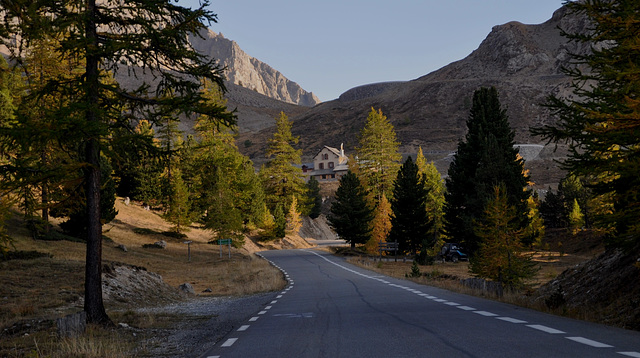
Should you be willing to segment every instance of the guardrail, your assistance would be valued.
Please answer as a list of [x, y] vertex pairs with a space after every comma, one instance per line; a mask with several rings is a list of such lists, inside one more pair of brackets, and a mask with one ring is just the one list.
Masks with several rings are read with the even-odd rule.
[[378, 249], [380, 256], [380, 260], [382, 260], [382, 252], [394, 251], [394, 256], [396, 263], [397, 261], [397, 256], [398, 246], [399, 246], [397, 241], [393, 241], [395, 242], [380, 242], [378, 245]]

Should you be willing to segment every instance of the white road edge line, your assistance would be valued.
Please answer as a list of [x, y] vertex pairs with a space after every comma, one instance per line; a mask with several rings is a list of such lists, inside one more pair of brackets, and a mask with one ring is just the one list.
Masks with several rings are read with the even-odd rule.
[[527, 325], [527, 327], [528, 327], [545, 332], [551, 334], [563, 334], [567, 332], [562, 331], [549, 327], [548, 327], [541, 325]]
[[240, 332], [245, 331], [251, 326], [249, 325], [243, 325], [239, 327], [237, 331]]
[[220, 346], [223, 347], [229, 347], [233, 345], [238, 339], [239, 338], [229, 338]]
[[267, 311], [265, 310], [261, 311], [257, 314], [259, 315], [263, 315], [267, 313]]
[[466, 306], [457, 306], [455, 307], [466, 311], [475, 311], [476, 309], [472, 307]]
[[499, 315], [490, 312], [484, 311], [474, 311], [472, 312], [483, 316], [490, 317], [494, 317]]
[[249, 319], [250, 322], [254, 322], [258, 320], [260, 318], [256, 316]]
[[610, 348], [614, 346], [595, 341], [582, 337], [564, 337], [566, 338], [573, 341], [593, 347], [598, 348]]

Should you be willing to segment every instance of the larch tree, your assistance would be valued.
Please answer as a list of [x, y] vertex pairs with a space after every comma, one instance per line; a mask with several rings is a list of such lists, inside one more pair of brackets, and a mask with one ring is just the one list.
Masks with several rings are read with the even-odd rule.
[[445, 183], [433, 162], [429, 163], [428, 164], [420, 146], [416, 158], [416, 164], [418, 167], [419, 174], [424, 175], [425, 181], [425, 185], [427, 192], [426, 209], [428, 218], [433, 224], [431, 231], [431, 233], [434, 238], [438, 238], [443, 226], [445, 195], [446, 188]]
[[386, 196], [382, 196], [381, 199], [374, 210], [374, 216], [372, 222], [372, 229], [371, 238], [365, 245], [367, 252], [374, 254], [378, 252], [379, 245], [384, 242], [386, 242], [392, 227], [391, 218], [393, 214], [390, 203]]
[[479, 239], [474, 230], [474, 221], [480, 219], [487, 203], [492, 198], [494, 186], [505, 185], [508, 203], [516, 208], [521, 227], [526, 227], [527, 209], [526, 201], [530, 192], [526, 190], [528, 179], [524, 171], [524, 161], [518, 154], [518, 149], [514, 147], [515, 134], [509, 124], [505, 109], [501, 109], [497, 89], [493, 88], [482, 88], [474, 92], [472, 106], [467, 123], [468, 131], [464, 139], [459, 142], [457, 151], [449, 168], [446, 184], [447, 190], [445, 197], [446, 201], [444, 214], [445, 220], [445, 231], [450, 240], [464, 244], [472, 256], [479, 247]]
[[360, 131], [359, 144], [356, 149], [359, 175], [363, 178], [363, 182], [373, 196], [376, 203], [380, 201], [382, 195], [388, 195], [392, 188], [402, 157], [398, 150], [399, 144], [394, 128], [390, 121], [383, 114], [381, 110], [376, 111], [372, 108], [367, 118], [364, 128]]
[[350, 171], [340, 178], [340, 184], [335, 195], [335, 200], [332, 204], [330, 213], [328, 217], [328, 222], [340, 237], [350, 244], [352, 250], [355, 249], [356, 244], [365, 244], [371, 237], [371, 221], [373, 218], [373, 212], [367, 203], [366, 192], [358, 177]]
[[269, 159], [265, 166], [261, 169], [260, 173], [267, 200], [267, 205], [272, 212], [278, 205], [282, 205], [283, 211], [288, 209], [294, 196], [296, 197], [298, 201], [304, 202], [306, 194], [306, 189], [301, 168], [295, 165], [301, 163], [301, 150], [293, 147], [298, 143], [299, 139], [291, 134], [292, 123], [284, 112], [281, 112], [278, 118], [276, 118], [276, 131], [271, 139], [269, 139], [266, 155]]
[[475, 231], [480, 239], [478, 254], [473, 256], [470, 261], [470, 271], [478, 276], [500, 282], [511, 288], [517, 289], [523, 285], [525, 279], [530, 278], [535, 274], [536, 270], [530, 256], [525, 254], [522, 239], [524, 234], [516, 219], [517, 211], [513, 206], [509, 205], [505, 187], [502, 185], [494, 188], [494, 197], [487, 203], [482, 217], [475, 221]]
[[616, 247], [633, 248], [640, 244], [640, 177], [638, 173], [640, 162], [640, 40], [640, 4], [637, 0], [586, 1], [565, 1], [570, 14], [587, 17], [587, 30], [579, 33], [569, 30], [562, 32], [569, 40], [588, 47], [588, 51], [570, 54], [572, 63], [564, 69], [565, 74], [573, 78], [572, 87], [574, 96], [566, 98], [554, 96], [549, 97], [546, 104], [558, 119], [554, 123], [533, 130], [533, 134], [539, 135], [550, 141], [569, 143], [570, 154], [563, 164], [564, 168], [580, 177], [587, 179], [587, 185], [607, 203], [611, 205], [612, 210], [604, 210], [595, 218], [599, 227], [610, 229], [611, 233], [608, 244]]
[[411, 157], [408, 157], [404, 164], [398, 170], [392, 193], [391, 206], [392, 210], [391, 223], [391, 228], [388, 239], [389, 242], [398, 242], [398, 248], [400, 252], [408, 252], [415, 256], [421, 250], [424, 242], [430, 248], [435, 242], [435, 237], [432, 236], [430, 230], [434, 223], [427, 217], [426, 202], [428, 193], [425, 184], [424, 176], [419, 173], [417, 165], [413, 161]]
[[[79, 164], [83, 172], [88, 225], [87, 234], [84, 310], [89, 323], [112, 324], [105, 311], [102, 296], [102, 226], [100, 220], [100, 199], [101, 175], [100, 154], [113, 127], [129, 127], [131, 115], [155, 121], [163, 115], [184, 112], [207, 113], [224, 121], [233, 121], [232, 115], [227, 113], [225, 108], [210, 105], [203, 101], [200, 92], [200, 78], [207, 78], [224, 88], [221, 69], [211, 60], [193, 50], [187, 36], [200, 33], [208, 23], [216, 21], [216, 15], [207, 9], [209, 2], [205, 0], [194, 10], [176, 5], [170, 0], [103, 0], [71, 0], [59, 2], [44, 0], [0, 0], [3, 11], [0, 17], [0, 36], [2, 43], [10, 49], [13, 61], [20, 63], [23, 59], [25, 49], [34, 40], [47, 36], [60, 39], [56, 49], [61, 57], [81, 60], [84, 65], [71, 79], [50, 79], [41, 94], [60, 92], [71, 94], [71, 100], [52, 111], [54, 118], [72, 123], [78, 130], [71, 132], [81, 154]], [[147, 74], [155, 79], [153, 84], [145, 83], [133, 90], [126, 90], [114, 82], [105, 80], [108, 72], [135, 75]]]

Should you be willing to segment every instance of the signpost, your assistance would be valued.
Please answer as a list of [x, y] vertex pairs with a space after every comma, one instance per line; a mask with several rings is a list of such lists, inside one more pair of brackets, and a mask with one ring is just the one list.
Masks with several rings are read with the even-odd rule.
[[192, 261], [191, 260], [190, 244], [193, 242], [189, 240], [190, 241], [184, 241], [183, 243], [187, 244], [188, 246], [188, 262]]
[[220, 258], [222, 258], [222, 245], [228, 245], [228, 256], [230, 260], [230, 255], [231, 251], [230, 249], [232, 241], [232, 239], [219, 239], [217, 240], [219, 247], [220, 245]]
[[378, 250], [380, 254], [380, 259], [382, 262], [382, 251], [394, 251], [395, 262], [396, 261], [397, 262], [398, 241], [394, 241], [396, 242], [380, 242], [378, 246]]

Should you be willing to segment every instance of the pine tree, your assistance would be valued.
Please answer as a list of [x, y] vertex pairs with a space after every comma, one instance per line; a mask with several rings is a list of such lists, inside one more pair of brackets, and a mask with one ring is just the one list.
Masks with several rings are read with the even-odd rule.
[[301, 168], [294, 165], [301, 163], [301, 150], [292, 147], [298, 143], [299, 138], [292, 135], [291, 131], [292, 123], [283, 111], [280, 115], [276, 120], [276, 131], [273, 136], [268, 142], [268, 146], [266, 154], [267, 158], [270, 158], [265, 167], [260, 170], [260, 174], [265, 192], [268, 206], [270, 210], [274, 210], [276, 206], [280, 204], [284, 207], [289, 207], [291, 198], [295, 196], [298, 200], [303, 202], [306, 195], [306, 188], [303, 177]]
[[402, 158], [398, 150], [399, 146], [393, 126], [381, 110], [376, 111], [372, 108], [367, 118], [364, 128], [361, 130], [359, 138], [359, 145], [356, 149], [359, 175], [363, 178], [363, 182], [371, 193], [376, 203], [380, 201], [382, 195], [390, 193], [399, 167], [399, 163]]
[[297, 207], [297, 200], [294, 195], [291, 201], [291, 204], [286, 216], [286, 233], [289, 234], [297, 235], [297, 234], [302, 226], [302, 222], [301, 215]]
[[476, 226], [475, 231], [481, 241], [480, 242], [478, 254], [472, 257], [470, 263], [470, 271], [478, 276], [491, 279], [500, 282], [513, 289], [521, 288], [525, 279], [530, 278], [536, 273], [530, 257], [524, 253], [524, 245], [522, 244], [523, 230], [516, 222], [517, 210], [508, 203], [505, 186], [494, 187], [494, 196], [487, 204], [483, 216], [475, 222]]
[[419, 252], [422, 247], [424, 240], [429, 248], [435, 243], [435, 239], [430, 233], [430, 229], [434, 223], [427, 218], [426, 203], [428, 193], [425, 186], [424, 176], [419, 174], [417, 165], [413, 162], [411, 157], [408, 157], [397, 173], [397, 177], [394, 184], [392, 201], [390, 201], [393, 214], [391, 218], [391, 229], [389, 234], [388, 241], [398, 243], [400, 253], [408, 252], [415, 255]]
[[479, 247], [479, 239], [474, 232], [474, 221], [480, 219], [487, 203], [492, 198], [494, 186], [505, 185], [507, 201], [518, 211], [517, 219], [521, 228], [526, 226], [527, 211], [526, 202], [529, 192], [525, 190], [528, 179], [523, 169], [524, 161], [518, 157], [518, 149], [514, 147], [514, 132], [510, 127], [505, 110], [501, 109], [497, 90], [493, 88], [482, 88], [474, 92], [472, 106], [467, 124], [468, 130], [464, 140], [459, 142], [457, 151], [449, 168], [449, 176], [446, 180], [445, 229], [451, 240], [463, 243], [472, 256]]
[[307, 183], [308, 202], [312, 204], [310, 209], [309, 216], [311, 219], [315, 219], [321, 215], [322, 209], [322, 197], [320, 194], [320, 190], [319, 183], [316, 178], [312, 176]]
[[[88, 222], [84, 309], [89, 323], [111, 324], [104, 308], [102, 297], [102, 228], [100, 220], [100, 154], [113, 128], [128, 125], [130, 113], [143, 113], [149, 119], [154, 121], [165, 113], [183, 112], [218, 113], [224, 121], [233, 121], [232, 115], [222, 115], [227, 109], [203, 103], [200, 93], [200, 78], [206, 77], [224, 87], [221, 69], [212, 60], [208, 60], [189, 45], [188, 36], [199, 33], [205, 26], [204, 22], [216, 21], [216, 16], [206, 9], [209, 3], [202, 0], [200, 8], [193, 10], [162, 0], [128, 0], [124, 1], [106, 0], [97, 5], [95, 0], [80, 2], [52, 2], [44, 0], [2, 0], [3, 20], [0, 29], [2, 44], [8, 47], [15, 62], [21, 63], [25, 45], [46, 35], [60, 39], [56, 49], [63, 58], [72, 58], [84, 64], [71, 80], [51, 79], [38, 95], [63, 92], [71, 95], [69, 102], [61, 103], [50, 116], [81, 130], [71, 131], [69, 141], [76, 142], [82, 156], [79, 165], [83, 170]], [[134, 91], [126, 91], [115, 83], [104, 80], [107, 72], [119, 73], [125, 71], [144, 72], [157, 80], [152, 90], [147, 82]], [[136, 64], [132, 68], [125, 64]], [[123, 113], [122, 106], [128, 109]]]
[[555, 96], [549, 97], [547, 103], [557, 117], [557, 122], [532, 131], [550, 141], [568, 143], [570, 150], [569, 158], [563, 163], [564, 168], [580, 177], [586, 178], [595, 195], [601, 196], [605, 205], [610, 204], [613, 210], [605, 210], [596, 218], [599, 227], [612, 229], [609, 245], [631, 248], [640, 244], [640, 204], [640, 178], [638, 171], [640, 160], [640, 88], [638, 78], [640, 74], [640, 40], [638, 36], [640, 19], [640, 3], [635, 0], [616, 0], [610, 1], [586, 0], [565, 3], [570, 14], [588, 17], [588, 29], [580, 33], [565, 31], [564, 35], [570, 40], [590, 48], [587, 52], [571, 54], [572, 65], [564, 69], [565, 74], [573, 78], [572, 86], [574, 95], [566, 98]]
[[373, 217], [373, 212], [367, 204], [366, 193], [360, 181], [356, 175], [349, 171], [340, 180], [340, 184], [335, 195], [335, 200], [332, 204], [328, 221], [331, 226], [341, 238], [351, 245], [351, 250], [355, 249], [356, 244], [365, 244], [371, 237], [371, 221]]

